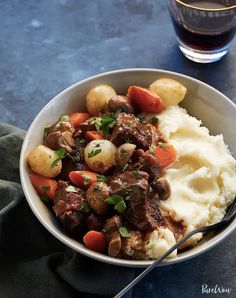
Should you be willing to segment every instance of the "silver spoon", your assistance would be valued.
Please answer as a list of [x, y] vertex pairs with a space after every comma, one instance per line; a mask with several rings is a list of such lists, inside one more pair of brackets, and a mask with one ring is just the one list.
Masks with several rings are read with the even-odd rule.
[[159, 264], [169, 255], [189, 238], [195, 234], [201, 232], [208, 232], [220, 227], [224, 224], [226, 223], [234, 217], [236, 213], [236, 198], [228, 208], [227, 212], [222, 220], [218, 223], [207, 226], [197, 228], [191, 231], [187, 234], [164, 254], [158, 259], [155, 261], [140, 274], [130, 283], [116, 295], [115, 294], [114, 298], [119, 298], [123, 296], [126, 293], [143, 278], [150, 272]]

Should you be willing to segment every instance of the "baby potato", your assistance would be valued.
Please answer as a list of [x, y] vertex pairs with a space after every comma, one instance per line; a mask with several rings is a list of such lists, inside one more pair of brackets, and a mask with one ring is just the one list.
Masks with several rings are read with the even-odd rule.
[[87, 95], [87, 108], [88, 112], [92, 115], [96, 115], [100, 110], [106, 108], [108, 101], [113, 97], [117, 95], [115, 91], [111, 86], [102, 84], [103, 85], [100, 85], [96, 86], [89, 91]]
[[109, 197], [110, 193], [110, 191], [109, 187], [106, 183], [102, 182], [98, 182], [93, 184], [89, 187], [89, 188], [86, 193], [86, 198], [90, 206], [94, 211], [96, 213], [100, 215], [105, 215], [109, 209], [110, 207], [111, 206], [104, 201]]
[[32, 170], [34, 172], [46, 177], [54, 177], [58, 175], [61, 171], [62, 165], [62, 163], [60, 159], [56, 164], [52, 166], [53, 161], [54, 161], [59, 158], [58, 157], [56, 153], [51, 149], [43, 145], [39, 145], [33, 149], [29, 154], [27, 158], [27, 161], [28, 165]]
[[84, 153], [84, 157], [87, 164], [90, 169], [96, 172], [103, 173], [104, 173], [110, 168], [115, 165], [116, 165], [115, 157], [116, 151], [116, 147], [111, 141], [105, 140], [92, 140], [85, 148]]
[[159, 95], [164, 102], [166, 106], [175, 105], [182, 101], [184, 98], [187, 91], [186, 87], [179, 82], [175, 80], [167, 78], [162, 78], [155, 81], [151, 84], [149, 88]]

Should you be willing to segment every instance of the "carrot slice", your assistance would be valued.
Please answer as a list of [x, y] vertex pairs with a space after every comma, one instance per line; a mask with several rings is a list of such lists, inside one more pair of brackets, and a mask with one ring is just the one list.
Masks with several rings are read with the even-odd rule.
[[89, 113], [81, 113], [77, 112], [79, 113], [74, 113], [70, 115], [70, 120], [69, 120], [71, 124], [73, 124], [76, 129], [78, 129], [79, 128], [81, 123], [85, 122], [87, 120], [91, 117]]
[[165, 105], [161, 98], [154, 92], [145, 88], [137, 86], [130, 86], [128, 90], [128, 91], [127, 95], [130, 100], [139, 107], [141, 111], [146, 112], [154, 112], [158, 113], [165, 109]]
[[100, 232], [93, 230], [91, 230], [85, 234], [83, 238], [83, 241], [88, 248], [92, 250], [97, 252], [101, 252], [105, 250], [106, 246], [106, 242], [104, 234]]
[[58, 184], [56, 180], [42, 176], [33, 172], [29, 174], [29, 176], [30, 180], [34, 188], [39, 195], [44, 195], [46, 194], [49, 199], [53, 200], [55, 197], [56, 189], [58, 188]]
[[154, 148], [152, 148], [152, 151], [150, 150], [147, 151], [147, 153], [154, 155], [158, 162], [161, 168], [165, 168], [176, 160], [176, 156], [177, 154], [175, 149], [172, 145], [165, 143], [160, 143]]
[[96, 131], [87, 131], [85, 134], [85, 136], [86, 140], [91, 141], [95, 140], [99, 140], [104, 139], [104, 136], [102, 132]]
[[81, 188], [86, 190], [87, 189], [93, 184], [98, 181], [97, 176], [99, 174], [89, 171], [72, 171], [69, 173], [69, 177], [73, 184], [80, 187]]

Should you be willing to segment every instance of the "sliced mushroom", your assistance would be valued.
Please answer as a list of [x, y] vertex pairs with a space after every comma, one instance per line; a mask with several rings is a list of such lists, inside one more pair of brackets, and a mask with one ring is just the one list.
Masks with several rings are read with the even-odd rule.
[[119, 234], [119, 228], [122, 227], [123, 221], [121, 216], [117, 215], [116, 215], [112, 217], [107, 219], [105, 224], [104, 227], [104, 234], [107, 242], [109, 243], [113, 235], [114, 234], [118, 232]]
[[155, 179], [151, 185], [153, 189], [158, 195], [160, 200], [166, 200], [170, 197], [171, 193], [171, 188], [169, 182], [165, 179], [167, 178], [162, 177], [158, 179], [155, 182]]
[[120, 167], [122, 167], [128, 162], [132, 155], [136, 147], [136, 145], [135, 144], [125, 143], [118, 147], [116, 152], [116, 156], [115, 156], [117, 164]]
[[73, 124], [72, 124], [68, 121], [59, 121], [61, 120], [58, 121], [50, 126], [49, 126], [47, 130], [48, 130], [48, 134], [50, 134], [54, 132], [60, 132], [62, 133], [66, 131], [71, 131], [69, 132], [74, 133], [75, 131]]
[[109, 111], [115, 112], [116, 111], [119, 109], [120, 109], [124, 112], [132, 114], [134, 113], [134, 108], [132, 104], [132, 103], [127, 96], [120, 95], [116, 95], [110, 99], [108, 103], [108, 107]]
[[44, 142], [45, 146], [46, 146], [53, 150], [57, 150], [60, 148], [65, 148], [66, 151], [70, 153], [73, 152], [73, 148], [75, 145], [73, 138], [72, 133], [68, 131], [66, 131], [62, 133], [59, 131], [55, 132], [53, 132], [47, 135]]
[[120, 234], [118, 232], [113, 234], [108, 246], [108, 255], [112, 257], [117, 257], [121, 250], [122, 243]]
[[68, 131], [66, 131], [62, 133], [62, 136], [67, 144], [69, 145], [67, 146], [74, 147], [75, 147], [75, 141], [74, 141], [72, 132]]

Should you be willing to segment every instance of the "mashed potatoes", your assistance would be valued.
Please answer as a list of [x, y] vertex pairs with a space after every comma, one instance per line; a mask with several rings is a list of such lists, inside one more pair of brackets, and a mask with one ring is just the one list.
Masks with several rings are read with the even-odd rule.
[[[174, 221], [182, 221], [186, 228], [185, 234], [194, 228], [219, 222], [224, 216], [227, 207], [234, 199], [236, 192], [236, 175], [235, 168], [236, 162], [230, 153], [224, 142], [222, 135], [214, 136], [210, 136], [207, 128], [201, 126], [201, 122], [195, 118], [188, 115], [185, 109], [176, 106], [170, 106], [158, 116], [159, 122], [159, 129], [166, 140], [174, 146], [177, 152], [177, 159], [166, 172], [166, 177], [171, 186], [171, 195], [168, 200], [160, 202], [160, 208], [163, 214], [170, 215]], [[157, 248], [163, 240], [164, 236], [160, 237], [153, 241], [157, 233], [155, 230], [149, 240], [153, 244], [146, 247], [148, 255], [152, 258], [158, 257], [156, 253]], [[203, 235], [197, 234], [191, 237], [185, 246], [194, 245]], [[166, 242], [171, 246], [174, 242]]]

